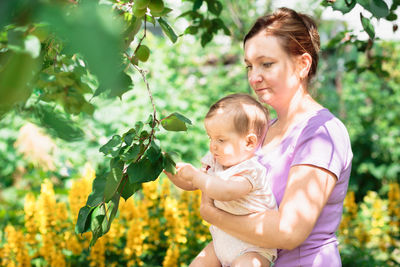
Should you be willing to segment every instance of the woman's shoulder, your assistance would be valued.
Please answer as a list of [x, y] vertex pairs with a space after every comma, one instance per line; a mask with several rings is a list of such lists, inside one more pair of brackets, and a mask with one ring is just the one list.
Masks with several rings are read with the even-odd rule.
[[302, 135], [314, 135], [320, 132], [324, 132], [334, 137], [337, 136], [343, 136], [348, 138], [348, 133], [346, 128], [342, 121], [327, 109], [323, 108], [317, 112], [307, 120], [305, 122], [302, 128]]
[[328, 151], [332, 148], [340, 154], [345, 154], [349, 156], [345, 158], [352, 159], [352, 153], [350, 137], [346, 128], [342, 121], [333, 114], [327, 109], [323, 109], [319, 111], [307, 121], [299, 134], [296, 144], [299, 146], [305, 145], [313, 148], [315, 152]]

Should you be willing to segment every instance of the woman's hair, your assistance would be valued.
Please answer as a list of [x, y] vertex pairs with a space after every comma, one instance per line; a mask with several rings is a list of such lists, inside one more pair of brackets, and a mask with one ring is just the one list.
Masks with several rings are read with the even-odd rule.
[[316, 25], [313, 19], [307, 15], [300, 13], [288, 8], [279, 8], [273, 14], [265, 15], [257, 19], [255, 23], [247, 34], [244, 39], [244, 44], [251, 38], [263, 30], [266, 35], [272, 35], [278, 38], [282, 46], [287, 53], [294, 56], [306, 53], [310, 54], [312, 58], [312, 64], [308, 76], [309, 80], [315, 75], [317, 68], [319, 56], [318, 55], [320, 48], [320, 39]]
[[236, 93], [224, 97], [211, 106], [205, 117], [206, 120], [213, 117], [217, 114], [231, 115], [233, 120], [234, 127], [238, 134], [244, 136], [251, 132], [255, 133], [258, 139], [258, 143], [262, 141], [268, 126], [269, 114], [268, 109], [265, 107], [253, 97], [247, 94]]

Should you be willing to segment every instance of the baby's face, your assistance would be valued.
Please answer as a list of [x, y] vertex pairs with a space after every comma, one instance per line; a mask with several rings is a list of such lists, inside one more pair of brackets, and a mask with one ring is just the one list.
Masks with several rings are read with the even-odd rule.
[[233, 124], [233, 120], [229, 115], [219, 114], [215, 114], [214, 116], [205, 120], [205, 127], [208, 135], [210, 139], [210, 151], [218, 163], [227, 168], [237, 164], [249, 158], [253, 155], [254, 151], [248, 149], [247, 144], [246, 136], [242, 136], [237, 133]]

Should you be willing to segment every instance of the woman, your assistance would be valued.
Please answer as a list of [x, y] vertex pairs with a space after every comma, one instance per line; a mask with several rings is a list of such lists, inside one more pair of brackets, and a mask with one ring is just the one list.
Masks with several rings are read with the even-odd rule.
[[[315, 75], [318, 63], [319, 37], [314, 21], [310, 17], [286, 8], [281, 8], [272, 14], [259, 18], [244, 39], [245, 60], [248, 70], [248, 81], [260, 100], [270, 106], [277, 112], [277, 119], [272, 121], [264, 139], [263, 145], [257, 153], [261, 164], [265, 166], [279, 207], [277, 211], [270, 210], [245, 216], [237, 216], [229, 214], [215, 207], [211, 199], [204, 195], [201, 206], [201, 215], [205, 220], [228, 233], [248, 243], [268, 248], [278, 248], [278, 257], [274, 266], [341, 266], [335, 233], [340, 222], [344, 198], [346, 194], [351, 167], [352, 154], [347, 130], [337, 118], [313, 99], [308, 91], [309, 80]], [[183, 178], [179, 172], [175, 176], [167, 174], [178, 187]]]

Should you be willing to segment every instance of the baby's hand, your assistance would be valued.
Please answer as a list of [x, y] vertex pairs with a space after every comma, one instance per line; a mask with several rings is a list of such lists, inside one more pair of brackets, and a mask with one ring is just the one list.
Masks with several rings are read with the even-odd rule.
[[184, 180], [189, 181], [187, 182], [192, 182], [194, 177], [199, 170], [190, 164], [181, 162], [176, 164], [176, 170], [178, 175]]

